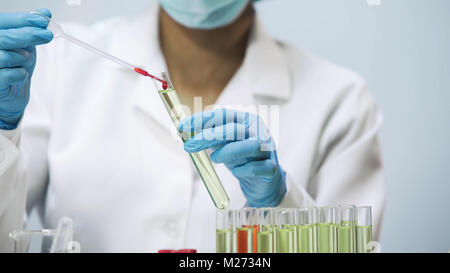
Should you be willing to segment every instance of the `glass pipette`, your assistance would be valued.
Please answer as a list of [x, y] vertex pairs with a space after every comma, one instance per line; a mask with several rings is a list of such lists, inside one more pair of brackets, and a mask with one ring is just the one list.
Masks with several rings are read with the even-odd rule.
[[129, 69], [130, 69], [144, 76], [152, 78], [161, 82], [164, 89], [168, 88], [167, 87], [167, 82], [156, 77], [149, 73], [143, 69], [131, 64], [112, 55], [96, 48], [64, 32], [60, 24], [56, 23], [54, 20], [49, 17], [44, 15], [37, 12], [30, 12], [33, 14], [41, 16], [48, 20], [48, 25], [47, 29], [51, 31], [55, 38], [63, 38], [89, 51], [107, 59]]

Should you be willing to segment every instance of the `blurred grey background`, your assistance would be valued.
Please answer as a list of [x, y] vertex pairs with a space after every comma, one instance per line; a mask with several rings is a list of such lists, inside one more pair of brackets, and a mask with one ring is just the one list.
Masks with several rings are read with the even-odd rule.
[[[450, 159], [450, 2], [446, 0], [265, 0], [255, 5], [268, 30], [273, 36], [315, 53], [332, 61], [348, 67], [363, 75], [367, 80], [373, 95], [384, 115], [384, 125], [381, 135], [388, 189], [387, 207], [382, 230], [381, 244], [383, 252], [446, 252], [450, 250]], [[1, 0], [0, 11], [29, 11], [39, 7], [49, 7], [58, 21], [74, 21], [88, 24], [110, 16], [138, 14], [150, 4], [151, 0], [120, 1], [116, 0]], [[39, 221], [34, 213], [28, 224], [28, 228], [39, 228]]]

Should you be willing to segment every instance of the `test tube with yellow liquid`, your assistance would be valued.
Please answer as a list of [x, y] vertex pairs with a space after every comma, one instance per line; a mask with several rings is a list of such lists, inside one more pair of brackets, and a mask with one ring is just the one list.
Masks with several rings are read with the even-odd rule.
[[339, 207], [338, 214], [338, 220], [339, 224], [337, 228], [338, 240], [338, 253], [356, 253], [356, 207], [353, 205], [345, 205]]
[[372, 249], [369, 244], [372, 240], [372, 208], [369, 206], [357, 206], [357, 224], [356, 228], [357, 246], [357, 253], [371, 253]]
[[275, 218], [276, 210], [273, 208], [262, 208], [258, 210], [259, 218], [259, 229], [257, 232], [257, 253], [273, 253], [275, 248], [274, 245], [275, 240], [274, 235], [275, 237], [276, 223]]
[[234, 253], [235, 245], [235, 239], [234, 232], [235, 234], [236, 215], [236, 211], [227, 209], [225, 210], [217, 210], [216, 213], [216, 253]]
[[307, 207], [305, 208], [300, 208], [298, 211], [298, 220], [299, 224], [297, 228], [297, 252], [302, 253], [317, 253], [317, 228], [316, 224], [317, 212], [317, 207]]
[[276, 215], [277, 227], [275, 233], [275, 249], [276, 253], [296, 253], [297, 237], [297, 231], [296, 210], [293, 208], [279, 208]]
[[336, 207], [319, 207], [318, 210], [317, 233], [317, 253], [337, 253], [337, 235], [336, 212]]
[[[192, 160], [214, 204], [218, 209], [223, 210], [229, 206], [229, 198], [216, 172], [206, 151], [202, 151], [194, 153], [189, 153]], [[158, 91], [160, 97], [174, 124], [178, 131], [178, 126], [181, 120], [187, 117], [187, 115], [171, 82], [167, 73], [164, 72], [156, 77], [163, 81], [152, 79], [155, 86]], [[193, 135], [180, 134], [183, 142], [189, 139]]]

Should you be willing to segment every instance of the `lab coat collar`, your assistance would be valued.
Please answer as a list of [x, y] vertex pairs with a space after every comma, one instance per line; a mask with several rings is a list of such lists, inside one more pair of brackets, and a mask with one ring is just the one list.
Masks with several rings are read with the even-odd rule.
[[[237, 94], [229, 89], [239, 89], [240, 94], [248, 98], [245, 103], [255, 103], [251, 97], [262, 96], [282, 100], [289, 100], [291, 92], [291, 86], [289, 68], [282, 49], [265, 31], [260, 21], [257, 17], [251, 31], [245, 57], [243, 63], [224, 91], [219, 99], [217, 104], [232, 103], [233, 99], [223, 93]], [[155, 1], [149, 10], [128, 25], [116, 31], [116, 38], [113, 42], [111, 50], [113, 54], [154, 74], [158, 74], [162, 71], [167, 71], [167, 67], [160, 48], [158, 28], [159, 4]], [[137, 86], [134, 91], [135, 95], [134, 101], [139, 109], [151, 116], [167, 129], [172, 130], [172, 125], [156, 91], [150, 79], [136, 75]], [[235, 101], [242, 102], [241, 97]]]

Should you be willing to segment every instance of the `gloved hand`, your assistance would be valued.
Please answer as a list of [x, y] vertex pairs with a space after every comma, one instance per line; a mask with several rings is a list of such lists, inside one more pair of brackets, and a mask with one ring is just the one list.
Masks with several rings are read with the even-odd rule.
[[[29, 100], [30, 84], [36, 60], [36, 50], [34, 46], [50, 42], [53, 38], [53, 33], [46, 29], [48, 21], [41, 16], [28, 13], [0, 13], [0, 129], [5, 129], [10, 130], [15, 129], [22, 115]], [[51, 16], [50, 10], [45, 9], [41, 9], [36, 11], [49, 17]]]
[[187, 152], [192, 153], [210, 148], [214, 151], [211, 155], [211, 160], [216, 163], [224, 163], [227, 167], [240, 182], [240, 186], [250, 207], [273, 207], [278, 205], [282, 200], [286, 192], [286, 182], [285, 174], [278, 162], [275, 146], [269, 132], [261, 119], [256, 115], [238, 111], [223, 109], [219, 109], [195, 114], [182, 120], [179, 125], [180, 132], [184, 135], [195, 134], [192, 138], [185, 141], [184, 148]]

